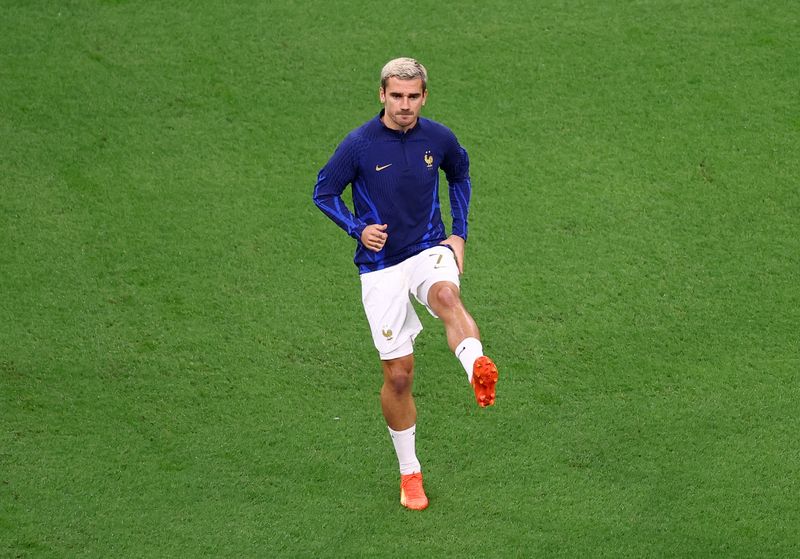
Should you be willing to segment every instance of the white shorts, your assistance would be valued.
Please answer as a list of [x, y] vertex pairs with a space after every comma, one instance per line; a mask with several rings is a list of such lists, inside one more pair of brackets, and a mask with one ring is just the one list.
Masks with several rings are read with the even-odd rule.
[[445, 281], [460, 285], [457, 265], [452, 250], [444, 245], [440, 245], [428, 249], [411, 257], [396, 265], [373, 272], [364, 273], [360, 276], [362, 285], [362, 300], [366, 315], [369, 322], [373, 340], [382, 360], [395, 359], [413, 353], [413, 341], [423, 328], [413, 306], [410, 295], [414, 296], [435, 318], [436, 315], [428, 304], [427, 296], [430, 289], [436, 282]]

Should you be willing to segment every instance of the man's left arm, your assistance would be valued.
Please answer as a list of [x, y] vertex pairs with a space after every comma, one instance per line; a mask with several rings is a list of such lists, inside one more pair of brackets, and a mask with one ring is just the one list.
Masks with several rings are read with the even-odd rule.
[[447, 153], [443, 161], [442, 167], [445, 173], [449, 186], [449, 194], [452, 222], [452, 235], [442, 242], [448, 245], [454, 250], [460, 274], [464, 271], [464, 263], [465, 244], [468, 233], [468, 218], [471, 195], [471, 183], [469, 173], [469, 158], [465, 149], [458, 144], [457, 140], [453, 137], [453, 146]]

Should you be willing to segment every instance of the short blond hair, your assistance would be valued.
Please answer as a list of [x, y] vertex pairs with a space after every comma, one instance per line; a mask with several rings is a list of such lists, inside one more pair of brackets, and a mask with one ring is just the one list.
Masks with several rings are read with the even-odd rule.
[[385, 64], [381, 72], [381, 88], [385, 90], [387, 81], [391, 76], [403, 80], [421, 79], [423, 92], [427, 90], [427, 71], [423, 65], [413, 58], [402, 57], [391, 60]]

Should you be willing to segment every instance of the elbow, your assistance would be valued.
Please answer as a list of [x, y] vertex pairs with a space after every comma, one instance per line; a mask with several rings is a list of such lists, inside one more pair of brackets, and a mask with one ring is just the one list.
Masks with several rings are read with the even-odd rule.
[[326, 197], [321, 194], [318, 189], [315, 189], [313, 193], [312, 198], [314, 203], [318, 208], [322, 209], [324, 204], [324, 201]]

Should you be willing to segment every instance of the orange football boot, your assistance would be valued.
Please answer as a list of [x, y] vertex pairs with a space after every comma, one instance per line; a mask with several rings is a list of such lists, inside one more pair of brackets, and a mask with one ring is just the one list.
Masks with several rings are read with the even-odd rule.
[[496, 394], [496, 384], [498, 380], [498, 371], [496, 366], [490, 358], [486, 356], [481, 356], [474, 362], [473, 369], [472, 383], [478, 405], [482, 407], [492, 406], [495, 402]]
[[423, 487], [422, 473], [418, 472], [401, 476], [400, 501], [403, 506], [413, 510], [422, 510], [428, 507], [429, 502]]

